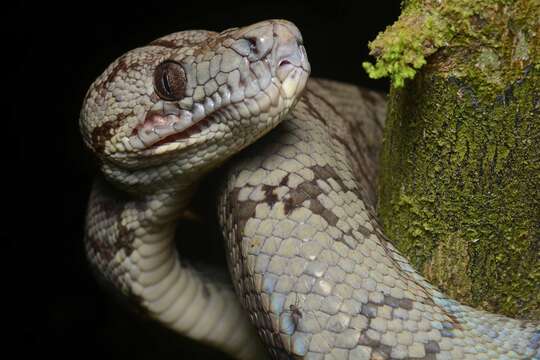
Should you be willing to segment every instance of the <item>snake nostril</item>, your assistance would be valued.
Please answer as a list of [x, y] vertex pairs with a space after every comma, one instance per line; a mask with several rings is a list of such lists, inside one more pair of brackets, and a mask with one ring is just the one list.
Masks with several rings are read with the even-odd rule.
[[251, 51], [255, 53], [259, 52], [258, 51], [257, 42], [257, 38], [255, 37], [246, 37], [246, 41], [247, 40], [249, 44], [250, 50]]
[[278, 67], [279, 67], [291, 64], [291, 62], [289, 60], [285, 59], [284, 59], [280, 61], [278, 65]]

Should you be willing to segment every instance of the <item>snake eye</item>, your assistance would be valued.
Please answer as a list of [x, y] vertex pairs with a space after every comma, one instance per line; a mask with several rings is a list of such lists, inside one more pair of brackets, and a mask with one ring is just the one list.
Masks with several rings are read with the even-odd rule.
[[184, 96], [186, 84], [186, 78], [184, 69], [179, 63], [167, 60], [158, 65], [155, 70], [154, 75], [154, 85], [156, 92], [160, 98], [170, 101], [181, 99]]

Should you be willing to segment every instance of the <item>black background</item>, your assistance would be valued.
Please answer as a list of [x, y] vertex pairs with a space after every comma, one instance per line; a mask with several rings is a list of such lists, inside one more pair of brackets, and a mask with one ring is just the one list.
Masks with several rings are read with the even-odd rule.
[[[95, 167], [79, 136], [78, 115], [84, 95], [93, 80], [117, 57], [129, 50], [172, 32], [196, 28], [218, 31], [271, 18], [283, 18], [293, 21], [301, 30], [314, 76], [340, 80], [385, 91], [388, 81], [368, 79], [361, 66], [362, 61], [369, 60], [367, 43], [399, 16], [399, 1], [343, 1], [329, 0], [321, 2], [265, 0], [245, 2], [224, 0], [220, 2], [199, 1], [100, 3], [89, 1], [55, 5], [24, 2], [18, 4], [15, 25], [10, 29], [19, 51], [7, 51], [5, 57], [15, 62], [14, 71], [3, 74], [14, 80], [10, 89], [13, 122], [4, 124], [4, 136], [20, 133], [17, 156], [13, 167], [6, 161], [6, 169], [17, 169], [13, 187], [7, 187], [7, 197], [12, 201], [11, 214], [17, 220], [9, 249], [4, 255], [10, 268], [5, 278], [16, 282], [4, 292], [13, 303], [8, 315], [15, 320], [13, 333], [23, 340], [22, 349], [55, 354], [57, 359], [66, 357], [103, 359], [114, 358], [145, 359], [149, 358], [202, 359], [224, 357], [220, 353], [179, 337], [134, 314], [103, 290], [93, 278], [85, 260], [82, 241], [85, 207]], [[184, 253], [204, 261], [224, 262], [224, 255], [216, 238], [216, 246], [207, 244], [200, 235], [179, 245]], [[201, 225], [186, 224], [184, 234], [197, 232]], [[213, 210], [207, 208], [210, 218]]]

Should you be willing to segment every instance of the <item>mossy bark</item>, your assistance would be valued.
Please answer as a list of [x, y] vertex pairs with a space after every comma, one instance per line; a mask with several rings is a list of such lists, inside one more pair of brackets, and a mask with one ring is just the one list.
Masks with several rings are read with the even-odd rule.
[[[472, 0], [475, 10], [468, 13], [452, 12], [466, 27], [455, 30], [448, 42], [427, 58], [427, 65], [421, 68], [412, 80], [406, 80], [403, 87], [393, 86], [390, 93], [389, 111], [383, 144], [380, 186], [379, 212], [388, 235], [426, 277], [452, 297], [473, 306], [519, 318], [540, 319], [540, 125], [539, 4], [537, 0], [491, 1], [484, 8], [476, 6], [480, 0]], [[405, 4], [404, 12], [411, 6], [418, 10], [418, 16], [425, 16], [422, 7], [432, 1], [410, 1]], [[415, 16], [414, 11], [408, 11], [409, 16]]]

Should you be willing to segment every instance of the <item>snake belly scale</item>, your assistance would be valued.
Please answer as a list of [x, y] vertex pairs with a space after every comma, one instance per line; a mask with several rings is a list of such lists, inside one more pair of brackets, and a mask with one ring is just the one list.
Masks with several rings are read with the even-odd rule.
[[[318, 79], [308, 80], [310, 67], [299, 30], [286, 20], [270, 20], [217, 33], [199, 30], [174, 33], [121, 56], [92, 84], [82, 107], [80, 125], [84, 140], [99, 160], [102, 175], [95, 183], [89, 200], [86, 229], [86, 248], [90, 262], [105, 282], [125, 295], [156, 320], [185, 336], [211, 344], [239, 359], [271, 358], [282, 359], [539, 359], [540, 324], [516, 320], [472, 309], [446, 297], [415, 271], [386, 238], [373, 210], [376, 198], [377, 163], [385, 114], [385, 100], [381, 95], [349, 85]], [[233, 285], [221, 282], [190, 267], [177, 253], [174, 242], [177, 215], [187, 208], [201, 177], [244, 149], [228, 166], [218, 203], [219, 217], [228, 250], [227, 254]]]

